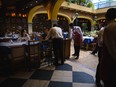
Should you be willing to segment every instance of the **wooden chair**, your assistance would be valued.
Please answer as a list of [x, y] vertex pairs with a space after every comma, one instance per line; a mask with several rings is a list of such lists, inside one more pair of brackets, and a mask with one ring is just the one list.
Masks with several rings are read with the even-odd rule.
[[31, 40], [33, 41], [28, 41], [28, 45], [25, 46], [25, 50], [26, 60], [27, 61], [26, 64], [28, 68], [28, 71], [32, 71], [30, 70], [38, 68], [40, 67], [40, 63], [41, 55], [40, 45], [38, 41], [35, 41]]
[[8, 55], [10, 54], [10, 48], [5, 46], [0, 46], [0, 76], [8, 76], [12, 74], [11, 69], [11, 63]]
[[42, 57], [44, 61], [41, 62], [47, 62], [48, 64], [48, 65], [53, 63], [53, 52], [52, 43], [49, 39], [49, 41], [42, 41]]

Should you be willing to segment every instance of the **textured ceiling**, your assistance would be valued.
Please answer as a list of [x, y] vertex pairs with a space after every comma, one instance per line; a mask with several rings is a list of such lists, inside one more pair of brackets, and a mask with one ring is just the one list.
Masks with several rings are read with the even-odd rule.
[[[1, 7], [8, 8], [10, 8], [20, 10], [25, 9], [29, 9], [37, 5], [47, 3], [48, 1], [52, 1], [50, 0], [1, 0], [1, 4], [2, 2]], [[15, 8], [12, 8], [13, 7]]]
[[46, 5], [48, 2], [49, 1], [51, 4], [52, 2], [52, 5], [58, 0], [0, 0], [0, 8], [3, 8], [0, 10], [4, 11], [2, 10], [5, 9], [9, 11], [23, 12], [29, 12], [30, 9], [38, 5], [42, 5], [42, 4]]

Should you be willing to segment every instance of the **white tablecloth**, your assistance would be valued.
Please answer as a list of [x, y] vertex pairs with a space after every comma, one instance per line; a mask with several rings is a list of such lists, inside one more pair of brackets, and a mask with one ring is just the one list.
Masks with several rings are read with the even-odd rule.
[[91, 41], [91, 43], [94, 39], [94, 37], [90, 36], [83, 36], [83, 41], [86, 39], [90, 39]]
[[13, 37], [0, 37], [0, 39], [11, 39]]
[[27, 44], [27, 42], [2, 42], [1, 41], [0, 46], [9, 46], [7, 47], [16, 46], [20, 46], [24, 44]]
[[[7, 47], [15, 46], [19, 46], [24, 45], [22, 44], [28, 45], [28, 41], [23, 41], [25, 42], [0, 42], [0, 46], [9, 46]], [[40, 42], [38, 41], [34, 42], [29, 43], [31, 44], [38, 44]]]

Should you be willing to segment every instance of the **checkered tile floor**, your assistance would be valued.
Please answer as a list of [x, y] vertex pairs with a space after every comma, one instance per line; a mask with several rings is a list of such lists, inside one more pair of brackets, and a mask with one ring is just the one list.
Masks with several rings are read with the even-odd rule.
[[[0, 87], [95, 87], [95, 82], [94, 84], [95, 78], [95, 73], [98, 60], [97, 56], [93, 55], [90, 54], [90, 51], [83, 51], [81, 50], [80, 54], [80, 58], [77, 60], [76, 60], [71, 56], [70, 59], [66, 60], [64, 65], [61, 65], [56, 67], [52, 65], [50, 66], [41, 67], [40, 69], [34, 70], [31, 72], [19, 72], [12, 76], [11, 76], [5, 78], [1, 78], [0, 76]], [[73, 53], [73, 49], [71, 47], [71, 54]]]
[[3, 82], [2, 80], [0, 86], [1, 87], [95, 87], [94, 80], [95, 82], [95, 71], [91, 69], [87, 68], [88, 67], [84, 65], [79, 63], [79, 60], [75, 60], [73, 59], [71, 60], [66, 60], [64, 65], [61, 65], [56, 67], [52, 65], [53, 66], [46, 66], [36, 70], [34, 70], [31, 72], [19, 72], [12, 76], [7, 77], [9, 78], [4, 78]]

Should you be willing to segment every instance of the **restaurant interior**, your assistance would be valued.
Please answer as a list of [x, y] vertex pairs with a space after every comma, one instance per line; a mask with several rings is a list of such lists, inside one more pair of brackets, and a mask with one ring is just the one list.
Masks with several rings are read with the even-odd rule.
[[[94, 84], [96, 67], [98, 62], [97, 59], [97, 55], [91, 55], [90, 52], [95, 49], [96, 43], [97, 34], [99, 30], [99, 29], [98, 25], [101, 23], [105, 23], [106, 21], [104, 16], [106, 11], [109, 7], [108, 8], [94, 9], [90, 7], [90, 8], [82, 5], [82, 3], [75, 4], [73, 1], [69, 3], [68, 0], [0, 0], [0, 87], [95, 87], [95, 82]], [[51, 40], [45, 40], [45, 36], [46, 36], [49, 30], [56, 22], [60, 26], [63, 32], [63, 53], [64, 63], [63, 65], [55, 66], [53, 65], [54, 59], [54, 54]], [[80, 59], [75, 61], [72, 55], [74, 49], [73, 46], [73, 42], [70, 37], [71, 29], [70, 31], [69, 24], [72, 23], [76, 26], [80, 26], [82, 30], [83, 34], [83, 41], [81, 49]], [[27, 35], [26, 39], [20, 39], [21, 32], [22, 30], [26, 30], [23, 32]], [[29, 34], [29, 39], [28, 37]]]

